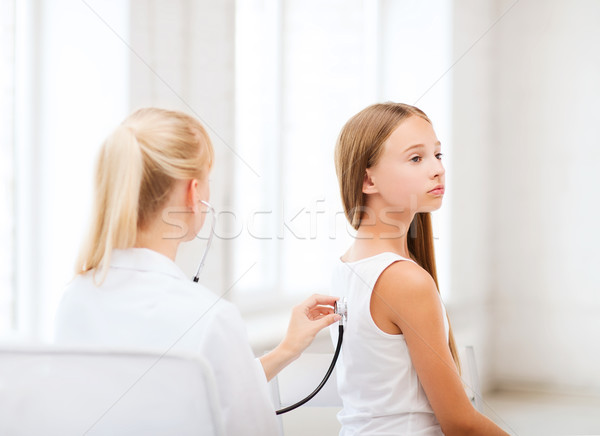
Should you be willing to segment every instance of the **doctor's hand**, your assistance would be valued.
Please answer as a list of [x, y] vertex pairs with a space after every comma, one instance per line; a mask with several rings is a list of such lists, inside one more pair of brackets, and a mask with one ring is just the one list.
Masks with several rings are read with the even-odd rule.
[[333, 304], [339, 299], [336, 297], [315, 294], [293, 308], [291, 317], [285, 337], [279, 345], [271, 352], [260, 358], [267, 380], [271, 380], [275, 375], [291, 362], [298, 358], [301, 354], [312, 342], [319, 331], [337, 321], [341, 318], [340, 315], [334, 314]]
[[293, 308], [291, 317], [286, 335], [280, 346], [282, 347], [297, 358], [312, 342], [319, 331], [339, 320], [340, 316], [334, 313], [333, 306], [338, 299], [338, 297], [315, 294]]

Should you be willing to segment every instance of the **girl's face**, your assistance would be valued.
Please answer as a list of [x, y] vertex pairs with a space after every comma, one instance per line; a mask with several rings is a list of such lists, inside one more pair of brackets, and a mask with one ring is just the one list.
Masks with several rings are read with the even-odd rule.
[[418, 116], [411, 116], [400, 124], [392, 133], [383, 146], [384, 148], [377, 164], [367, 170], [363, 187], [363, 192], [377, 196], [382, 200], [384, 206], [390, 207], [395, 212], [430, 212], [437, 209], [441, 206], [444, 190], [432, 191], [436, 187], [445, 185], [445, 170], [442, 163], [441, 145], [430, 123]]

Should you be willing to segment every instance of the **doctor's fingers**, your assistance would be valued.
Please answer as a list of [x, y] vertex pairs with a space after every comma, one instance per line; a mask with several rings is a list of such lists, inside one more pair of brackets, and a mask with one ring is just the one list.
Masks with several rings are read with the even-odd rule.
[[333, 313], [326, 315], [325, 315], [313, 321], [314, 327], [316, 331], [317, 332], [323, 329], [340, 320], [341, 318], [342, 317], [338, 314]]
[[312, 314], [321, 313], [326, 314], [331, 313], [335, 312], [334, 311], [333, 307], [329, 306], [317, 306], [317, 307], [310, 309], [309, 308], [309, 313], [314, 313]]
[[311, 309], [316, 308], [314, 307], [325, 305], [333, 307], [335, 303], [340, 297], [329, 296], [320, 294], [314, 294], [308, 298], [296, 307], [303, 307], [307, 313]]
[[307, 317], [312, 320], [319, 319], [323, 317], [324, 316], [334, 313], [334, 309], [328, 306], [319, 306], [313, 309], [312, 309], [307, 313]]

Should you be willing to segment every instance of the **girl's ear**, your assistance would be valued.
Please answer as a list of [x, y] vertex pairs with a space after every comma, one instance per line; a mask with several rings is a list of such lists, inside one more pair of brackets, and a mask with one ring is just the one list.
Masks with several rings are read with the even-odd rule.
[[378, 193], [378, 190], [372, 178], [372, 176], [368, 167], [365, 171], [363, 182], [362, 192], [366, 194], [373, 194]]

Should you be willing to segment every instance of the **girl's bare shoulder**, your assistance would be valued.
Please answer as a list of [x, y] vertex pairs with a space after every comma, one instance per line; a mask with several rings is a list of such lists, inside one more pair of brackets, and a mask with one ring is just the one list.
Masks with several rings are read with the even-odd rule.
[[381, 274], [374, 287], [374, 291], [379, 293], [383, 296], [387, 295], [396, 299], [428, 299], [437, 293], [437, 287], [431, 275], [423, 268], [414, 262], [408, 261], [397, 261], [388, 266]]

